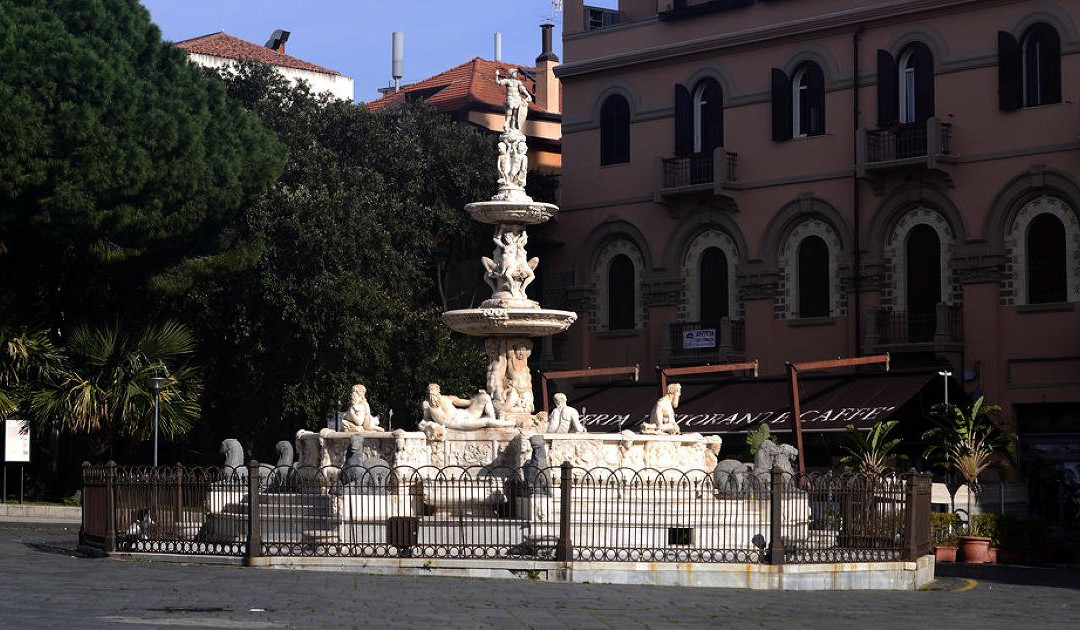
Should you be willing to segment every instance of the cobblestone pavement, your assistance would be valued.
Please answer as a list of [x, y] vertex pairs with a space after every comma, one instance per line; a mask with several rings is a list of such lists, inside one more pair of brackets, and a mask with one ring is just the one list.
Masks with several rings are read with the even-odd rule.
[[1080, 627], [1080, 569], [952, 565], [940, 573], [948, 573], [923, 592], [766, 592], [741, 590], [553, 583], [433, 577], [406, 577], [240, 568], [82, 557], [76, 550], [77, 527], [39, 524], [0, 523], [0, 628], [127, 628], [152, 627], [277, 628], [575, 628], [783, 627], [788, 628], [917, 628], [993, 627], [1012, 628]]

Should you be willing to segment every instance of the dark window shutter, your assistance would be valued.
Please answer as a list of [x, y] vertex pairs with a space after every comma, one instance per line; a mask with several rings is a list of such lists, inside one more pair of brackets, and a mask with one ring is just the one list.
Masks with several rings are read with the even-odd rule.
[[913, 57], [915, 64], [915, 108], [916, 122], [923, 122], [935, 115], [935, 84], [933, 57], [931, 51], [924, 44], [918, 43], [913, 46]]
[[612, 95], [605, 100], [601, 108], [600, 133], [600, 162], [603, 165], [629, 162], [629, 105], [625, 98], [620, 95]]
[[777, 141], [783, 141], [792, 139], [792, 103], [791, 86], [786, 73], [776, 67], [771, 70], [772, 96], [772, 140]]
[[693, 116], [691, 96], [688, 89], [680, 84], [675, 84], [675, 155], [690, 155], [693, 147]]
[[803, 239], [798, 248], [798, 314], [799, 318], [826, 317], [830, 315], [830, 297], [829, 250], [824, 240], [818, 236], [812, 235]]
[[1043, 87], [1042, 85], [1043, 104], [1057, 103], [1061, 102], [1060, 40], [1056, 30], [1047, 25], [1043, 42], [1043, 58], [1042, 72]]
[[825, 133], [825, 98], [824, 77], [821, 68], [815, 63], [810, 63], [806, 65], [807, 91], [807, 98], [809, 105], [804, 119], [807, 135], [821, 135]]
[[1013, 111], [1019, 109], [1023, 106], [1022, 72], [1022, 55], [1019, 43], [1010, 33], [998, 31], [998, 65], [999, 87], [999, 109], [1003, 111]]
[[704, 87], [705, 91], [706, 109], [704, 113], [703, 146], [703, 152], [710, 152], [714, 149], [723, 146], [723, 100], [722, 91], [718, 83], [712, 79], [706, 79]]
[[886, 127], [898, 121], [898, 77], [896, 60], [887, 51], [879, 49], [877, 53], [877, 88], [878, 110], [878, 127]]

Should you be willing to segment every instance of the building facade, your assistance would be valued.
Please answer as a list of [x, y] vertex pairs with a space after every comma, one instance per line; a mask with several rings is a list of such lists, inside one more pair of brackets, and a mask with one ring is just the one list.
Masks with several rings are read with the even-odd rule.
[[564, 14], [562, 211], [546, 234], [560, 245], [543, 258], [545, 305], [578, 309], [579, 324], [547, 350], [551, 365], [579, 367], [688, 365], [757, 359], [764, 374], [783, 374], [787, 362], [890, 352], [894, 367], [949, 372], [967, 390], [1000, 404], [1025, 441], [1080, 468], [1080, 199], [1080, 3], [1064, 0], [619, 0], [617, 9], [597, 9], [567, 0]]
[[263, 46], [229, 35], [223, 31], [177, 42], [176, 46], [186, 52], [192, 62], [204, 67], [217, 69], [232, 65], [239, 61], [257, 61], [273, 66], [277, 72], [294, 84], [300, 81], [306, 81], [313, 93], [328, 92], [336, 98], [351, 101], [354, 96], [353, 79], [343, 75], [339, 72], [286, 54], [284, 49], [291, 33], [277, 29]]

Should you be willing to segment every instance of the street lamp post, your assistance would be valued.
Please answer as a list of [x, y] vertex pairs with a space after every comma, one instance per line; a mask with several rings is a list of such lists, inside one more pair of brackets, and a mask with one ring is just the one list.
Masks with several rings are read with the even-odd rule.
[[158, 466], [158, 439], [159, 417], [159, 406], [160, 392], [167, 380], [163, 377], [151, 377], [149, 380], [149, 387], [154, 395], [154, 437], [153, 464], [154, 468]]
[[943, 377], [944, 405], [947, 409], [949, 403], [948, 402], [948, 378], [952, 375], [952, 371], [938, 371], [937, 374]]

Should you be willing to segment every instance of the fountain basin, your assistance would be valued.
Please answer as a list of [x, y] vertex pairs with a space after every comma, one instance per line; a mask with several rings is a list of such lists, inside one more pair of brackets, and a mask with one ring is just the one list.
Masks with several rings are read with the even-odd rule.
[[496, 225], [501, 224], [534, 225], [543, 223], [547, 221], [558, 212], [558, 207], [552, 204], [540, 202], [506, 201], [492, 200], [467, 204], [465, 208], [474, 220], [483, 223]]
[[566, 330], [577, 320], [576, 312], [546, 309], [480, 308], [448, 311], [442, 314], [442, 321], [454, 331], [472, 336], [525, 336], [540, 337], [553, 335]]

